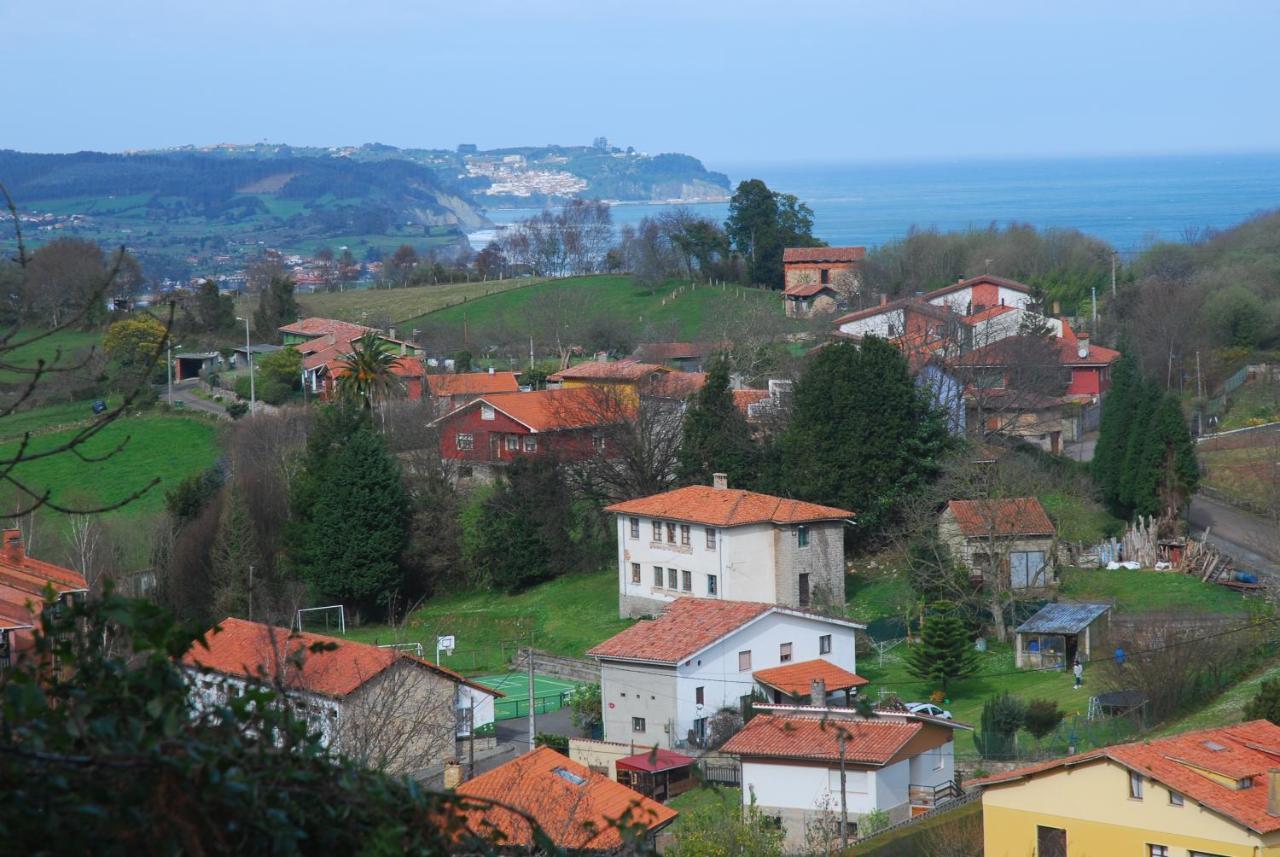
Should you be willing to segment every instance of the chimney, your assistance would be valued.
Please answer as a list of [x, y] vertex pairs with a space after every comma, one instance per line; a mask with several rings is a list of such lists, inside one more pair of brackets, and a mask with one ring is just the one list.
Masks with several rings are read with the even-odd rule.
[[1280, 768], [1273, 768], [1268, 769], [1267, 780], [1267, 810], [1268, 814], [1274, 817], [1280, 817]]
[[393, 327], [388, 329], [388, 338], [393, 340], [397, 338], [396, 335], [396, 329]]
[[450, 790], [456, 789], [463, 781], [463, 773], [461, 764], [456, 760], [450, 759], [445, 764], [443, 774], [443, 785], [445, 789]]
[[336, 334], [332, 331], [327, 336], [328, 342], [331, 346], [336, 344]]
[[1083, 359], [1088, 357], [1089, 353], [1089, 335], [1086, 333], [1077, 334], [1077, 354], [1079, 358]]
[[0, 548], [0, 556], [5, 562], [16, 565], [23, 565], [25, 554], [22, 534], [20, 529], [8, 529], [3, 531], [3, 544]]
[[713, 473], [713, 488], [717, 490], [726, 490], [728, 486], [727, 474], [723, 473]]
[[811, 679], [810, 700], [811, 706], [825, 707], [826, 703], [826, 689], [824, 679], [820, 678]]
[[887, 304], [888, 300], [887, 293], [885, 292], [880, 292], [880, 305], [883, 306]]
[[491, 365], [488, 369], [488, 374], [492, 376], [493, 375], [495, 374], [495, 368]]

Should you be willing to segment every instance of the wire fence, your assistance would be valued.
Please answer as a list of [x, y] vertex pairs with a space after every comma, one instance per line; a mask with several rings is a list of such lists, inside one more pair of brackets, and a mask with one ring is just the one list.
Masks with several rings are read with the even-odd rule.
[[[499, 699], [495, 701], [495, 720], [505, 720], [528, 716], [530, 707], [530, 700], [526, 698]], [[568, 704], [571, 690], [564, 690], [551, 693], [536, 695], [533, 700], [535, 714], [544, 714], [560, 710]]]

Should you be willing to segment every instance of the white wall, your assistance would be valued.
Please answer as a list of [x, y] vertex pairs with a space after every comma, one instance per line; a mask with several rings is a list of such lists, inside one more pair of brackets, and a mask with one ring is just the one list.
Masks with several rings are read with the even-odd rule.
[[[495, 697], [464, 684], [457, 684], [456, 706], [460, 712], [469, 710], [474, 702], [474, 726], [479, 727], [493, 723], [495, 715]], [[460, 735], [465, 733], [465, 720], [460, 718]]]
[[[972, 302], [972, 286], [961, 290], [930, 299], [930, 303], [940, 306], [947, 305], [959, 314], [964, 315]], [[1001, 286], [997, 288], [998, 296], [995, 305], [1004, 305], [1025, 309], [1032, 301], [1031, 295]]]
[[[243, 695], [248, 684], [245, 680], [219, 673], [193, 669], [188, 667], [184, 671], [191, 694], [193, 704], [198, 711], [207, 712], [227, 702], [228, 696], [237, 697]], [[287, 693], [287, 698], [296, 715], [306, 719], [310, 726], [321, 733], [323, 746], [329, 746], [341, 714], [341, 705], [335, 700], [315, 694], [294, 690]]]
[[876, 314], [872, 316], [840, 324], [839, 329], [842, 333], [859, 336], [864, 336], [872, 334], [882, 338], [888, 338], [902, 333], [904, 328], [903, 310], [899, 309]]
[[[773, 546], [772, 525], [764, 524], [717, 529], [715, 549], [706, 548], [706, 526], [690, 523], [690, 545], [679, 544], [681, 522], [675, 522], [677, 543], [671, 544], [666, 541], [665, 519], [659, 519], [663, 524], [663, 539], [660, 543], [652, 539], [652, 518], [640, 517], [639, 539], [631, 538], [630, 515], [617, 515], [619, 591], [621, 595], [668, 602], [682, 596], [691, 596], [772, 603], [775, 599], [776, 559]], [[683, 590], [683, 574], [677, 573], [677, 590], [669, 588], [665, 573], [671, 568], [692, 573], [692, 590]], [[654, 586], [654, 566], [665, 569], [662, 587]], [[632, 584], [632, 563], [640, 563], [640, 584]], [[716, 576], [717, 592], [713, 597], [708, 594], [708, 575]]]
[[909, 802], [910, 768], [909, 760], [903, 760], [891, 765], [877, 770], [875, 774], [875, 804], [877, 809], [888, 811]]
[[[742, 766], [742, 797], [744, 806], [749, 805], [753, 792], [758, 805], [763, 808], [787, 808], [799, 810], [815, 810], [826, 801], [827, 805], [838, 810], [840, 805], [839, 768], [834, 767], [743, 761]], [[846, 769], [846, 804], [850, 814], [866, 814], [876, 809], [875, 797], [877, 773], [866, 770]]]

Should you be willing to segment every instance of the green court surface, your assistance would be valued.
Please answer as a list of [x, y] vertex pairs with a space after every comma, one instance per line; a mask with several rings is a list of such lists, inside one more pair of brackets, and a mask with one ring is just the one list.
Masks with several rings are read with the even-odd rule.
[[[526, 673], [511, 672], [507, 673], [469, 677], [473, 681], [501, 692], [505, 696], [495, 701], [495, 721], [527, 716], [529, 711], [529, 696], [528, 677]], [[576, 682], [534, 674], [535, 713], [545, 713], [558, 710], [567, 704], [570, 692], [577, 686]]]

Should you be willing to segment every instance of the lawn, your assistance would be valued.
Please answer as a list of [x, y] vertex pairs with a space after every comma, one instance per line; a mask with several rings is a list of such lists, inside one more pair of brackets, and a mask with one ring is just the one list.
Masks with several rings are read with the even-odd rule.
[[1280, 382], [1270, 382], [1264, 379], [1259, 379], [1243, 385], [1229, 396], [1230, 405], [1216, 430], [1223, 431], [1269, 422], [1280, 421]]
[[559, 578], [515, 595], [494, 592], [476, 592], [435, 597], [413, 613], [401, 629], [372, 624], [349, 631], [350, 638], [369, 643], [418, 642], [434, 658], [436, 636], [453, 635], [458, 639], [455, 653], [443, 662], [451, 668], [467, 674], [505, 672], [518, 646], [527, 646], [531, 628], [534, 648], [558, 655], [582, 657], [587, 649], [629, 626], [632, 622], [618, 618], [617, 572], [610, 570], [596, 573]]
[[[74, 425], [90, 421], [94, 416], [92, 409], [93, 399], [74, 402], [54, 404], [19, 411], [0, 419], [0, 441], [19, 438], [24, 434], [30, 431], [33, 435], [57, 429], [68, 428]], [[107, 399], [109, 407], [117, 407], [120, 403], [120, 396], [112, 396]]]
[[1184, 716], [1168, 722], [1155, 731], [1154, 736], [1170, 735], [1193, 729], [1227, 726], [1240, 722], [1244, 719], [1244, 708], [1255, 696], [1264, 680], [1280, 680], [1280, 662], [1274, 661], [1229, 689], [1204, 706]]
[[[76, 366], [92, 347], [100, 346], [101, 338], [100, 332], [66, 329], [45, 336], [24, 347], [17, 348], [5, 354], [4, 362], [10, 365], [34, 368], [40, 360], [46, 361], [46, 367], [57, 366], [63, 368]], [[30, 381], [31, 374], [19, 371], [0, 370], [0, 383], [20, 384]], [[38, 335], [40, 330], [27, 328], [16, 333], [11, 339], [11, 343], [19, 343]]]
[[682, 819], [698, 812], [705, 811], [713, 813], [718, 817], [724, 817], [726, 820], [740, 818], [742, 810], [742, 794], [740, 788], [718, 786], [713, 784], [703, 784], [698, 787], [690, 790], [669, 800], [666, 804], [681, 814], [667, 830], [678, 835]]
[[1265, 607], [1265, 602], [1248, 598], [1226, 587], [1202, 582], [1197, 577], [1171, 572], [1082, 569], [1068, 568], [1061, 571], [1060, 595], [1064, 600], [1113, 602], [1118, 612], [1198, 612], [1246, 614]]
[[1240, 445], [1234, 448], [1198, 450], [1198, 457], [1204, 470], [1203, 484], [1246, 502], [1268, 509], [1280, 494], [1280, 435], [1256, 433], [1250, 436], [1253, 445], [1244, 445], [1245, 438], [1240, 439]]
[[[329, 293], [299, 294], [298, 299], [302, 316], [319, 316], [372, 324], [383, 319], [390, 319], [407, 335], [421, 316], [464, 301], [470, 301], [541, 282], [533, 279], [506, 279], [508, 280], [388, 289], [365, 288]], [[237, 314], [243, 317], [256, 306], [256, 296], [237, 300]]]

